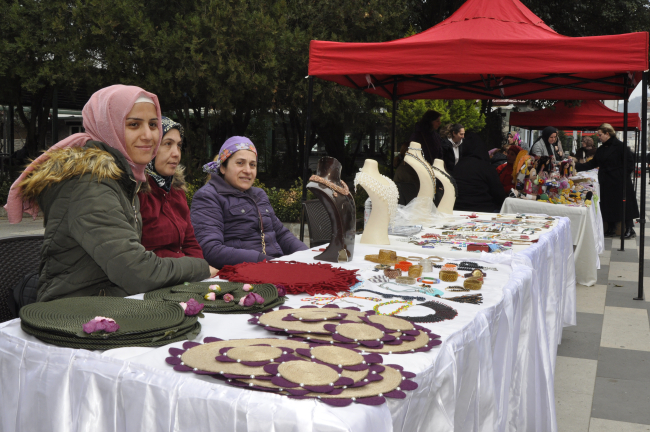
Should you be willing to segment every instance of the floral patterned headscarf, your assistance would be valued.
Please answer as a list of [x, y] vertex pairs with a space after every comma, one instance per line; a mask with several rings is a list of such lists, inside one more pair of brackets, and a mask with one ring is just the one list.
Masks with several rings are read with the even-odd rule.
[[203, 171], [209, 173], [218, 173], [220, 167], [222, 163], [239, 150], [251, 150], [257, 157], [257, 151], [251, 140], [245, 137], [237, 136], [233, 136], [224, 142], [217, 157], [214, 161], [208, 163], [203, 166]]
[[[156, 171], [155, 164], [155, 158], [145, 167], [145, 172], [155, 180], [159, 187], [163, 188], [165, 191], [170, 192], [173, 180], [173, 176], [163, 176]], [[172, 129], [178, 129], [183, 143], [185, 139], [184, 134], [184, 129], [182, 125], [163, 115], [161, 119], [163, 133], [162, 135], [163, 139], [166, 134]]]

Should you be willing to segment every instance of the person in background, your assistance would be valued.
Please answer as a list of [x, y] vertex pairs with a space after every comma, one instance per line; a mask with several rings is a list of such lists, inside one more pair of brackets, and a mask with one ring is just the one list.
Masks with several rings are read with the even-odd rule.
[[394, 158], [394, 166], [396, 168], [393, 180], [398, 188], [399, 196], [398, 204], [402, 205], [406, 205], [414, 199], [418, 194], [420, 185], [419, 178], [416, 172], [409, 164], [404, 161], [404, 158], [409, 146], [410, 142], [405, 142], [401, 145], [399, 154]]
[[441, 123], [441, 114], [434, 110], [428, 110], [415, 126], [415, 129], [410, 138], [410, 142], [416, 142], [421, 144], [423, 155], [426, 161], [432, 164], [435, 159], [441, 159], [443, 155], [442, 150], [442, 142], [440, 137], [437, 132]]
[[253, 143], [246, 137], [234, 136], [225, 141], [214, 161], [204, 165], [204, 171], [211, 174], [210, 179], [193, 197], [191, 209], [191, 219], [197, 239], [203, 251], [205, 259], [214, 267], [221, 268], [226, 265], [234, 265], [245, 262], [259, 262], [309, 249], [289, 231], [276, 216], [266, 193], [261, 189], [253, 186], [257, 173], [257, 152]]
[[460, 124], [450, 124], [444, 128], [442, 135], [447, 138], [442, 140], [442, 157], [445, 164], [445, 168], [448, 173], [452, 174], [455, 167], [462, 155], [462, 145], [465, 134], [465, 128]]
[[530, 152], [531, 156], [548, 156], [557, 161], [563, 160], [563, 153], [559, 144], [558, 132], [556, 128], [549, 126], [544, 129], [540, 137], [532, 144]]
[[[624, 237], [627, 239], [637, 237], [634, 228], [634, 219], [639, 218], [639, 211], [631, 177], [630, 176], [634, 170], [634, 156], [632, 150], [616, 138], [616, 132], [610, 124], [604, 123], [598, 129], [597, 134], [602, 144], [596, 151], [592, 159], [585, 163], [579, 163], [575, 165], [576, 171], [584, 171], [598, 168], [598, 180], [600, 184], [600, 208], [603, 221], [608, 223], [605, 237], [614, 237], [617, 223], [623, 218], [623, 205], [625, 205], [625, 230]], [[625, 203], [623, 199], [623, 186], [626, 191]], [[623, 168], [625, 160], [625, 171]]]
[[490, 163], [495, 169], [501, 165], [507, 163], [507, 151], [510, 146], [507, 142], [497, 149], [493, 149], [488, 152], [490, 159]]
[[594, 156], [597, 150], [595, 146], [592, 138], [588, 136], [583, 136], [582, 140], [582, 144], [581, 148], [576, 151], [575, 160], [580, 163], [584, 163], [590, 161]]
[[518, 145], [512, 145], [508, 148], [507, 155], [507, 162], [497, 167], [496, 171], [499, 177], [501, 183], [506, 194], [510, 194], [512, 188], [516, 187], [515, 186], [512, 175], [515, 161], [520, 152], [523, 151]]
[[194, 230], [190, 220], [190, 213], [185, 192], [184, 168], [180, 164], [182, 144], [185, 138], [182, 125], [164, 116], [161, 118], [163, 138], [156, 157], [146, 166], [147, 182], [143, 183], [138, 194], [143, 223], [142, 232], [142, 243], [145, 248], [152, 251], [160, 257], [178, 257], [189, 256], [203, 259], [203, 253], [195, 237]]
[[142, 220], [139, 213], [140, 206], [137, 191], [145, 179], [145, 166], [156, 156], [162, 134], [160, 107], [156, 95], [134, 86], [115, 85], [100, 90], [93, 94], [82, 110], [84, 133], [75, 134], [59, 142], [30, 164], [12, 187], [6, 208], [11, 223], [19, 223], [24, 209], [37, 212], [39, 206], [44, 214], [45, 227], [37, 300], [46, 301], [68, 297], [91, 296], [128, 296], [190, 281], [199, 281], [216, 275], [217, 271], [204, 260], [195, 257], [161, 258], [141, 245]]
[[498, 212], [507, 196], [495, 170], [490, 164], [484, 145], [479, 136], [474, 133], [467, 133], [464, 142], [464, 155], [456, 166], [454, 178], [457, 184], [458, 194], [453, 210], [459, 210], [481, 212]]

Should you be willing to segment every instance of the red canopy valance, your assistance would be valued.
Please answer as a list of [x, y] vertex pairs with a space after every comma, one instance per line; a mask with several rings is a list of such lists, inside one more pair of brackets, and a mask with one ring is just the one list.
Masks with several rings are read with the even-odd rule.
[[[596, 130], [602, 123], [609, 123], [617, 130], [622, 130], [624, 126], [624, 114], [610, 109], [599, 101], [582, 101], [581, 106], [568, 107], [562, 102], [556, 103], [553, 108], [548, 108], [536, 111], [526, 112], [511, 112], [509, 125], [530, 129], [541, 129], [548, 126], [553, 126], [560, 129], [573, 130]], [[628, 113], [628, 129], [641, 129], [641, 121], [638, 113]]]
[[468, 0], [462, 7], [446, 20], [423, 32], [407, 38], [381, 43], [346, 43], [322, 41], [312, 41], [310, 45], [309, 75], [359, 89], [391, 99], [624, 99], [641, 79], [641, 72], [648, 68], [648, 32], [617, 35], [573, 38], [558, 34], [517, 0]]

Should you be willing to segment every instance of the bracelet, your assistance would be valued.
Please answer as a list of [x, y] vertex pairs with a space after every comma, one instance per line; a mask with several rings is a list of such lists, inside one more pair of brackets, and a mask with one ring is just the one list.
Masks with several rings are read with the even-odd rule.
[[433, 284], [437, 284], [441, 282], [440, 279], [429, 277], [422, 277], [417, 279], [418, 282], [429, 285]]
[[[412, 301], [397, 300], [393, 300], [385, 303], [378, 304], [373, 307], [373, 309], [377, 314], [382, 315], [388, 315], [390, 316], [395, 315], [401, 312], [402, 311], [407, 309], [413, 305]], [[396, 304], [399, 303], [403, 303], [405, 304], [393, 312], [387, 313], [383, 313], [379, 312], [379, 307], [391, 304]]]
[[411, 285], [415, 284], [416, 280], [414, 277], [406, 276], [399, 276], [395, 279], [397, 283]]
[[397, 269], [384, 269], [384, 275], [390, 279], [394, 279], [398, 277], [401, 277], [402, 273], [402, 271], [403, 270], [395, 268]]
[[434, 262], [443, 262], [444, 260], [444, 259], [438, 256], [428, 256], [430, 257], [426, 257]]
[[405, 261], [401, 261], [395, 264], [395, 269], [399, 269], [403, 271], [408, 271], [409, 268], [413, 265], [411, 262]]
[[471, 291], [467, 288], [466, 288], [459, 286], [450, 286], [445, 288], [446, 291], [455, 292], [466, 292]]
[[408, 276], [416, 278], [421, 277], [423, 272], [423, 267], [420, 265], [412, 265], [408, 270]]

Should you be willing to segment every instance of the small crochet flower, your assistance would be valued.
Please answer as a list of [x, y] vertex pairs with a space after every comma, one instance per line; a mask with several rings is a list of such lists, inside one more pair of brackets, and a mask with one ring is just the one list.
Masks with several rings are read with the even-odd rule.
[[211, 291], [215, 291], [219, 292], [221, 291], [221, 287], [219, 285], [215, 284], [216, 285], [211, 285], [207, 288]]
[[223, 296], [223, 300], [227, 303], [228, 303], [234, 300], [234, 296], [232, 294], [228, 293]]
[[96, 317], [83, 325], [83, 331], [89, 334], [100, 331], [104, 331], [106, 333], [111, 333], [116, 331], [119, 329], [119, 325], [113, 319], [105, 317], [97, 316]]
[[252, 306], [256, 303], [261, 304], [265, 301], [263, 297], [256, 293], [253, 292], [240, 299], [239, 304], [241, 306], [248, 307]]
[[204, 305], [198, 302], [195, 299], [191, 298], [186, 302], [181, 302], [179, 303], [184, 310], [186, 316], [192, 316], [196, 315], [200, 313], [204, 307]]
[[216, 297], [215, 293], [214, 292], [210, 292], [210, 293], [204, 295], [204, 299], [210, 301], [215, 301]]
[[283, 285], [277, 285], [276, 288], [279, 296], [281, 297], [286, 296], [286, 287]]
[[252, 290], [253, 289], [252, 285], [248, 284], [244, 284], [242, 288], [244, 291], [248, 292]]

